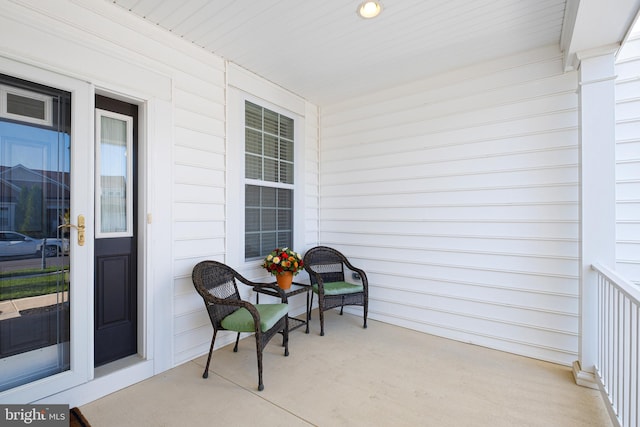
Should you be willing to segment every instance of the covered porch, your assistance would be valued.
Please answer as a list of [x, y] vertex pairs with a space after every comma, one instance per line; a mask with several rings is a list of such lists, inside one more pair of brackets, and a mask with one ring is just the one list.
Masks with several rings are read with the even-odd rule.
[[[355, 6], [341, 1], [323, 2], [322, 21], [311, 2], [282, 1], [255, 9], [238, 1], [208, 2], [68, 0], [5, 0], [0, 15], [0, 73], [74, 92], [74, 123], [83, 123], [79, 141], [91, 141], [95, 95], [107, 95], [138, 105], [141, 111], [140, 266], [136, 355], [96, 368], [93, 359], [93, 273], [91, 232], [84, 247], [73, 247], [74, 266], [88, 266], [74, 278], [72, 349], [81, 356], [73, 358], [71, 385], [42, 382], [1, 394], [3, 402], [57, 402], [80, 406], [93, 425], [208, 425], [217, 420], [243, 423], [332, 425], [365, 423], [447, 425], [609, 425], [609, 412], [630, 426], [638, 422], [638, 297], [635, 287], [640, 279], [640, 202], [637, 53], [630, 53], [624, 68], [616, 63], [619, 46], [626, 41], [640, 1], [571, 0], [458, 2], [390, 1], [379, 21], [364, 21], [355, 16]], [[294, 333], [288, 360], [272, 343], [265, 357], [265, 391], [255, 393], [255, 353], [248, 339], [236, 355], [222, 345], [214, 354], [213, 373], [207, 381], [201, 379], [202, 356], [208, 349], [212, 330], [190, 280], [193, 266], [204, 258], [226, 262], [253, 280], [267, 280], [259, 260], [244, 257], [244, 117], [235, 110], [249, 100], [293, 116], [297, 125], [294, 248], [300, 252], [319, 244], [337, 247], [371, 275], [370, 326], [365, 332], [347, 317], [328, 327], [327, 337]], [[76, 144], [80, 169], [90, 181], [94, 158], [88, 144]], [[92, 199], [76, 184], [76, 200], [92, 225]], [[598, 387], [612, 400], [607, 410]], [[635, 283], [618, 278], [616, 270]]]

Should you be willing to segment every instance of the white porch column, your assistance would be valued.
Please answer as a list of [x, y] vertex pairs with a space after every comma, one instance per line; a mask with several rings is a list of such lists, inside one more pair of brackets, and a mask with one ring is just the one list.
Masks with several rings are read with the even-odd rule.
[[615, 265], [615, 55], [618, 45], [578, 53], [579, 65], [579, 126], [581, 174], [580, 215], [581, 260], [580, 269], [580, 327], [579, 360], [574, 363], [573, 370], [576, 383], [584, 386], [597, 388], [594, 372], [597, 354], [597, 274], [589, 267], [597, 262], [614, 269]]

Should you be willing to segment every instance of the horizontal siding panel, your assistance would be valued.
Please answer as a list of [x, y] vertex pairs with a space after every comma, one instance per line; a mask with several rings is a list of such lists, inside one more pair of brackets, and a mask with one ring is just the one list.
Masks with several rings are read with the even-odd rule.
[[[460, 299], [472, 299], [476, 301], [483, 301], [489, 304], [495, 304], [526, 309], [543, 312], [552, 312], [570, 316], [575, 316], [579, 314], [579, 298], [574, 295], [564, 294], [533, 289], [514, 288], [504, 284], [489, 284], [476, 281], [471, 282], [450, 280], [442, 278], [404, 276], [400, 281], [394, 281], [390, 278], [380, 274], [371, 277], [376, 285], [374, 298], [385, 299], [387, 292], [393, 291], [399, 301], [405, 302], [411, 299], [415, 293]], [[406, 294], [406, 298], [401, 297]]]
[[[326, 154], [327, 161], [339, 156], [342, 151], [353, 146], [357, 146], [364, 142], [370, 143], [381, 142], [389, 149], [403, 145], [397, 145], [399, 141], [413, 138], [413, 141], [437, 143], [449, 143], [453, 141], [459, 144], [490, 139], [496, 139], [501, 140], [535, 133], [544, 134], [554, 131], [561, 131], [576, 129], [577, 111], [563, 111], [555, 114], [541, 115], [514, 119], [508, 122], [509, 127], [497, 120], [495, 122], [481, 123], [475, 126], [460, 126], [460, 121], [452, 119], [445, 125], [439, 123], [435, 120], [425, 119], [419, 122], [410, 122], [384, 128], [366, 128], [357, 134], [347, 133], [332, 138], [332, 143], [323, 150], [323, 161]], [[577, 141], [568, 141], [569, 144], [577, 144]]]
[[571, 146], [577, 146], [577, 134], [574, 128], [550, 133], [535, 133], [506, 137], [494, 137], [487, 139], [475, 139], [462, 141], [455, 139], [447, 139], [445, 134], [427, 138], [423, 136], [407, 139], [398, 139], [396, 144], [390, 145], [387, 141], [370, 144], [370, 148], [365, 154], [357, 145], [341, 147], [339, 151], [334, 152], [335, 157], [328, 154], [327, 161], [331, 160], [331, 166], [335, 164], [338, 169], [349, 169], [354, 167], [352, 158], [366, 159], [366, 164], [372, 163], [372, 167], [380, 166], [377, 157], [385, 165], [401, 164], [408, 161], [413, 162], [423, 159], [426, 164], [448, 161], [483, 158], [491, 156], [495, 157], [551, 151], [567, 147], [568, 140]]
[[[188, 274], [184, 274], [180, 277], [175, 279], [174, 286], [174, 297], [184, 297], [190, 295], [198, 296], [194, 288], [191, 276], [191, 273]], [[196, 300], [199, 300], [202, 305], [201, 297], [197, 297]]]
[[616, 258], [621, 261], [624, 260], [638, 260], [638, 251], [640, 247], [640, 240], [627, 240], [617, 242], [616, 249]]
[[626, 121], [617, 123], [616, 128], [616, 140], [624, 140], [637, 139], [640, 134], [640, 120], [630, 120]]
[[217, 186], [222, 185], [226, 182], [224, 170], [215, 170], [204, 168], [195, 167], [188, 165], [177, 164], [174, 169], [175, 183], [190, 184], [215, 185]]
[[[637, 77], [637, 64], [635, 63], [638, 59], [638, 57], [632, 57], [622, 58], [618, 55], [618, 60], [616, 64], [616, 68], [617, 80], [618, 85], [622, 84], [626, 84], [626, 82]], [[623, 50], [626, 50], [630, 48], [632, 44], [636, 44], [636, 50], [638, 44], [636, 40], [632, 43], [626, 43]], [[618, 100], [624, 100], [624, 96], [619, 96], [621, 97], [617, 97]]]
[[634, 278], [640, 278], [640, 261], [628, 260], [624, 260], [618, 259], [616, 266], [616, 272], [620, 274], [624, 278], [628, 280], [638, 286], [640, 286], [640, 280]]
[[220, 262], [224, 262], [224, 252], [214, 252], [210, 250], [197, 256], [180, 258], [178, 257], [174, 257], [174, 263], [173, 267], [174, 273], [174, 277], [176, 281], [183, 280], [191, 280], [192, 271], [194, 267], [198, 262], [206, 260], [215, 260]]
[[578, 221], [517, 221], [513, 220], [507, 221], [478, 220], [470, 221], [456, 221], [443, 219], [430, 221], [419, 220], [415, 221], [405, 221], [399, 222], [392, 219], [384, 221], [367, 221], [361, 218], [352, 220], [328, 220], [323, 217], [323, 231], [334, 232], [377, 233], [382, 229], [389, 233], [410, 234], [414, 233], [431, 234], [467, 235], [480, 236], [543, 238], [578, 239]]
[[618, 241], [634, 239], [635, 236], [640, 236], [640, 219], [633, 219], [631, 220], [617, 220], [616, 225], [616, 237]]
[[547, 275], [565, 276], [569, 277], [578, 275], [578, 260], [576, 256], [571, 257], [514, 255], [510, 254], [485, 252], [430, 250], [415, 248], [392, 248], [363, 246], [358, 248], [358, 255], [369, 260], [374, 260], [382, 266], [394, 263], [421, 264], [419, 263], [445, 265], [469, 269], [494, 269], [502, 271], [514, 271]]
[[197, 168], [218, 170], [219, 171], [223, 171], [225, 167], [225, 158], [224, 154], [189, 147], [177, 146], [174, 151], [174, 160], [176, 164]]
[[[412, 299], [411, 305], [425, 309], [453, 313], [458, 313], [469, 316], [500, 322], [510, 322], [514, 318], [519, 318], [522, 323], [539, 329], [552, 330], [573, 335], [578, 326], [579, 315], [543, 310], [538, 310], [511, 304], [501, 304], [484, 300], [476, 300], [469, 298], [453, 297], [449, 295], [440, 295], [415, 293], [408, 296]], [[401, 306], [405, 305], [404, 301], [408, 295], [400, 293], [396, 295], [393, 291], [388, 290], [384, 292], [379, 292], [372, 296], [373, 300], [390, 303], [399, 302]]]
[[[459, 263], [451, 264], [438, 264], [426, 259], [416, 262], [384, 262], [380, 260], [361, 260], [358, 266], [367, 272], [367, 278], [371, 274], [370, 282], [384, 285], [395, 284], [401, 286], [404, 278], [438, 280], [444, 281], [480, 283], [489, 286], [529, 292], [538, 292], [571, 297], [576, 296], [579, 288], [578, 274], [570, 275], [563, 275], [545, 274], [528, 271], [518, 271], [514, 269], [499, 269], [488, 266], [469, 268]], [[380, 279], [375, 278], [380, 275]]]
[[225, 115], [225, 105], [217, 102], [216, 98], [209, 97], [206, 92], [199, 92], [193, 93], [184, 91], [176, 88], [174, 91], [174, 103], [176, 108], [187, 111], [205, 115], [220, 120], [224, 121]]
[[476, 205], [511, 204], [564, 203], [569, 202], [576, 203], [578, 199], [577, 187], [573, 184], [558, 186], [551, 185], [534, 187], [516, 186], [481, 188], [476, 190], [454, 189], [448, 191], [444, 188], [424, 191], [416, 190], [408, 193], [404, 188], [394, 192], [364, 195], [344, 192], [342, 197], [329, 197], [325, 195], [323, 206], [328, 209], [335, 208], [364, 208], [385, 205], [392, 207], [402, 206], [406, 207], [415, 206], [422, 206], [426, 207], [450, 205]]
[[636, 180], [640, 181], [640, 158], [635, 159], [622, 160], [618, 161], [616, 167], [616, 178], [619, 180]]
[[621, 181], [617, 182], [616, 187], [616, 196], [617, 200], [624, 201], [629, 200], [633, 200], [637, 198], [640, 191], [640, 180], [631, 180], [627, 181]]
[[[224, 106], [225, 92], [225, 67], [222, 63], [220, 68], [209, 69], [205, 74], [196, 74], [185, 71], [177, 70], [174, 75], [175, 76], [174, 85], [175, 90], [191, 94], [199, 95], [209, 101], [219, 105]], [[217, 58], [213, 55], [206, 55], [215, 58]]]
[[556, 149], [536, 152], [497, 155], [457, 160], [453, 159], [445, 162], [430, 162], [426, 159], [421, 162], [419, 157], [410, 158], [404, 166], [400, 164], [394, 165], [384, 164], [382, 158], [376, 163], [380, 166], [376, 168], [358, 170], [353, 168], [349, 169], [328, 166], [324, 168], [321, 183], [327, 185], [338, 185], [342, 182], [366, 182], [370, 180], [405, 180], [432, 176], [453, 175], [460, 175], [469, 176], [476, 174], [496, 173], [502, 170], [511, 171], [515, 169], [529, 169], [559, 167], [564, 167], [577, 164], [577, 147], [560, 147]]
[[224, 203], [225, 190], [224, 187], [219, 186], [212, 183], [205, 183], [201, 184], [174, 184], [174, 193], [176, 196], [176, 201], [197, 203], [205, 201], [212, 202]]
[[452, 206], [435, 206], [420, 207], [391, 205], [387, 207], [373, 206], [358, 208], [323, 209], [322, 220], [359, 220], [370, 221], [375, 219], [401, 221], [426, 221], [444, 219], [462, 221], [487, 220], [542, 221], [551, 220], [571, 221], [577, 217], [578, 209], [577, 203], [551, 203], [547, 204], [507, 204]]
[[542, 96], [528, 100], [517, 100], [511, 99], [503, 104], [467, 111], [469, 105], [474, 105], [474, 99], [451, 100], [440, 103], [431, 103], [412, 109], [405, 109], [395, 113], [389, 113], [376, 117], [373, 123], [369, 117], [361, 121], [354, 120], [340, 127], [340, 134], [336, 134], [337, 129], [328, 127], [323, 136], [331, 138], [346, 134], [351, 134], [362, 129], [364, 125], [373, 130], [383, 130], [390, 124], [402, 123], [407, 124], [419, 122], [430, 127], [423, 129], [428, 133], [441, 132], [445, 130], [456, 129], [460, 123], [464, 123], [466, 128], [475, 128], [487, 125], [495, 122], [497, 117], [504, 122], [521, 120], [541, 115], [546, 116], [552, 111], [575, 111], [577, 107], [577, 95], [568, 91], [564, 93]]
[[[640, 103], [640, 98], [632, 98], [627, 100], [617, 100], [615, 111], [616, 117], [616, 121], [619, 123], [623, 123], [627, 121], [634, 120], [638, 120], [638, 106]], [[640, 79], [636, 82], [640, 87]], [[618, 94], [622, 95], [619, 90]]]
[[218, 170], [225, 170], [225, 158], [224, 154], [198, 149], [179, 146], [174, 151], [174, 160], [176, 163], [203, 168], [208, 168]]
[[217, 219], [223, 219], [225, 216], [225, 209], [224, 204], [218, 203], [212, 203], [208, 204], [200, 203], [176, 202], [174, 205], [174, 218], [178, 221], [186, 221], [190, 220], [199, 221]]
[[[191, 329], [183, 333], [174, 335], [174, 360], [176, 364], [188, 361], [195, 357], [208, 353], [208, 344], [204, 343], [210, 343], [212, 335], [212, 329], [210, 325], [195, 329]], [[224, 336], [228, 334], [220, 334]]]
[[203, 236], [208, 237], [224, 236], [225, 228], [225, 224], [223, 220], [204, 220], [206, 221], [192, 222], [176, 222], [174, 225], [174, 238], [182, 240], [186, 240], [198, 238]]
[[173, 251], [175, 256], [180, 258], [189, 257], [194, 257], [209, 251], [224, 251], [225, 247], [225, 240], [223, 236], [218, 238], [205, 238], [185, 240], [186, 241], [178, 240], [174, 241], [174, 246]]
[[[630, 201], [619, 201], [616, 205], [616, 218], [619, 220], [629, 220], [631, 221], [640, 219], [640, 199], [636, 200]], [[640, 182], [638, 186], [640, 189]]]
[[[616, 146], [616, 159], [622, 160], [623, 159], [631, 159], [636, 157], [640, 151], [640, 134], [637, 138], [629, 140], [624, 140], [618, 139]], [[640, 103], [638, 106], [640, 112]]]
[[[498, 60], [454, 71], [425, 80], [416, 82], [359, 98], [350, 99], [335, 105], [323, 106], [323, 125], [329, 127], [336, 126], [383, 111], [392, 112], [431, 102], [440, 103], [455, 99], [476, 97], [474, 105], [478, 103], [490, 103], [493, 98], [493, 91], [503, 91], [511, 94], [511, 99], [517, 98], [519, 91], [513, 89], [526, 85], [538, 83], [538, 89], [532, 93], [545, 94], [564, 90], [568, 87], [576, 87], [575, 73], [558, 73], [562, 68], [562, 56], [556, 52], [550, 53], [557, 56], [555, 60], [549, 60], [550, 48], [536, 50], [502, 58]], [[574, 76], [550, 91], [546, 89], [549, 85], [548, 79], [556, 81], [562, 80], [568, 74]], [[491, 96], [486, 96], [488, 92]]]
[[477, 236], [468, 236], [452, 234], [439, 234], [435, 235], [421, 234], [402, 234], [390, 233], [386, 231], [359, 233], [344, 231], [342, 232], [323, 232], [325, 242], [341, 246], [356, 241], [363, 246], [375, 246], [392, 249], [397, 248], [419, 248], [431, 250], [460, 251], [486, 251], [489, 247], [493, 253], [508, 253], [522, 255], [564, 256], [568, 253], [577, 253], [578, 247], [578, 240], [527, 239], [523, 237], [513, 238], [490, 236], [485, 237]]
[[198, 112], [194, 112], [176, 108], [174, 111], [174, 117], [175, 125], [180, 127], [187, 128], [200, 132], [222, 137], [225, 135], [225, 128], [223, 119], [212, 117]]
[[[464, 330], [471, 336], [487, 334], [508, 341], [525, 342], [532, 346], [538, 346], [552, 348], [557, 351], [574, 353], [573, 349], [577, 348], [578, 337], [576, 333], [571, 334], [557, 329], [539, 328], [530, 325], [505, 322], [480, 316], [472, 313], [451, 312], [446, 310], [426, 310], [410, 305], [401, 306], [403, 316], [410, 319], [419, 319], [424, 322], [458, 330]], [[392, 312], [394, 308], [392, 304], [376, 300], [371, 306], [371, 311]]]
[[175, 316], [174, 331], [177, 335], [189, 332], [189, 331], [202, 328], [207, 329], [207, 327], [213, 332], [210, 321], [201, 298], [198, 295], [199, 308], [193, 312]]
[[627, 76], [632, 80], [624, 80], [620, 79], [616, 85], [616, 100], [623, 100], [636, 99], [640, 98], [640, 82], [636, 80], [637, 76], [637, 65], [633, 64], [632, 67], [636, 68], [635, 75]]
[[219, 136], [200, 132], [192, 129], [188, 129], [180, 127], [175, 127], [175, 144], [178, 146], [190, 147], [194, 149], [206, 150], [212, 152], [221, 153], [225, 153], [225, 145], [224, 138]]
[[538, 186], [549, 185], [573, 185], [578, 186], [578, 165], [572, 165], [561, 167], [524, 168], [517, 170], [490, 171], [485, 173], [476, 173], [464, 175], [448, 174], [446, 172], [441, 175], [423, 176], [391, 181], [382, 177], [377, 181], [375, 186], [371, 186], [372, 178], [365, 182], [346, 183], [323, 186], [323, 195], [327, 197], [348, 194], [357, 194], [364, 195], [368, 194], [407, 193], [428, 191], [433, 192], [471, 190], [490, 190], [504, 188], [508, 186], [516, 188], [520, 185]]
[[[208, 317], [204, 308], [203, 301], [201, 297], [196, 293], [194, 288], [192, 287], [193, 291], [185, 294], [177, 295], [174, 297], [175, 303], [174, 308], [174, 312], [177, 317], [180, 316], [189, 315], [200, 312], [203, 314], [205, 319], [207, 319], [207, 323], [209, 322]], [[201, 321], [198, 321], [199, 324], [205, 324]]]
[[413, 319], [403, 316], [390, 315], [386, 312], [370, 311], [371, 317], [389, 323], [435, 335], [468, 343], [483, 346], [516, 354], [527, 355], [532, 358], [549, 361], [553, 363], [569, 366], [576, 360], [578, 354], [574, 351], [545, 345], [537, 345], [528, 340], [512, 339], [502, 336], [494, 335], [492, 329], [471, 332], [465, 329], [456, 328], [451, 325], [430, 323], [419, 319]]

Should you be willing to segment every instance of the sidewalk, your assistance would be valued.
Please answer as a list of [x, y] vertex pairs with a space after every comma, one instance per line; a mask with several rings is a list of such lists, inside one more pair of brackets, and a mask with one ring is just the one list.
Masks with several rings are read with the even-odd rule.
[[47, 306], [62, 302], [68, 301], [68, 292], [67, 291], [60, 293], [54, 293], [40, 296], [30, 297], [12, 300], [0, 301], [0, 321], [3, 320], [21, 316], [20, 315], [19, 311], [28, 309]]

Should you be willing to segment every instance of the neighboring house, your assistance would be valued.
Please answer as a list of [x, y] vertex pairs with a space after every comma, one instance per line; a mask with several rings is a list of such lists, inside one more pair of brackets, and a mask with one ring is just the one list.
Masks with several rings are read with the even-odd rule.
[[[284, 201], [277, 214], [293, 213], [294, 233], [290, 241], [299, 253], [319, 243], [338, 247], [367, 271], [370, 282], [370, 318], [404, 327], [569, 366], [580, 360], [588, 382], [591, 369], [592, 318], [588, 311], [590, 296], [585, 282], [591, 262], [617, 263], [609, 247], [592, 241], [612, 216], [601, 215], [602, 205], [614, 206], [613, 191], [594, 189], [585, 181], [614, 179], [585, 156], [596, 145], [591, 138], [603, 131], [604, 145], [615, 142], [613, 130], [602, 118], [613, 111], [613, 47], [581, 57], [581, 70], [566, 71], [559, 44], [536, 48], [378, 92], [328, 105], [316, 105], [236, 65], [191, 45], [103, 0], [0, 1], [0, 73], [71, 93], [71, 223], [86, 217], [86, 246], [72, 245], [71, 288], [71, 371], [0, 392], [0, 402], [64, 401], [78, 406], [207, 353], [211, 328], [191, 281], [191, 268], [200, 260], [213, 259], [229, 263], [251, 279], [267, 279], [258, 259], [245, 263], [245, 191], [260, 180], [242, 175], [252, 153], [242, 141], [251, 131], [244, 108], [249, 101], [282, 120], [293, 119], [296, 137], [294, 157], [275, 156], [280, 169], [294, 163], [295, 179], [275, 186]], [[101, 234], [93, 228], [95, 206], [94, 127], [107, 107], [95, 113], [96, 94], [135, 106], [139, 109], [137, 208], [137, 293], [134, 353], [114, 363], [96, 363], [94, 320], [94, 249]], [[638, 153], [637, 55], [631, 55], [619, 66], [618, 143], [618, 268], [640, 283], [640, 245]], [[604, 82], [604, 98], [589, 85]], [[294, 300], [292, 310], [302, 312], [304, 302]], [[604, 193], [604, 203], [593, 202]]]
[[[69, 196], [68, 173], [49, 174], [45, 171], [33, 170], [21, 165], [9, 168], [0, 167], [0, 197], [3, 201], [0, 205], [0, 229], [18, 231], [36, 238], [55, 237], [65, 211], [69, 210]], [[35, 204], [39, 207], [34, 218], [30, 219], [24, 219], [24, 213], [16, 212], [19, 197], [28, 198], [30, 191], [37, 196], [31, 203]], [[52, 202], [59, 197], [63, 202], [59, 204]]]

